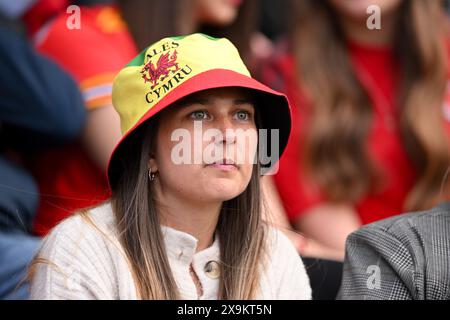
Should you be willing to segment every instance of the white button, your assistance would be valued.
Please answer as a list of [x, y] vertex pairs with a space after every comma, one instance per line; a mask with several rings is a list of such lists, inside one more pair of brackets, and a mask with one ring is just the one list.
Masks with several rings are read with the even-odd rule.
[[204, 270], [205, 274], [210, 278], [213, 279], [217, 279], [220, 275], [220, 267], [218, 262], [214, 261], [210, 261], [205, 265]]

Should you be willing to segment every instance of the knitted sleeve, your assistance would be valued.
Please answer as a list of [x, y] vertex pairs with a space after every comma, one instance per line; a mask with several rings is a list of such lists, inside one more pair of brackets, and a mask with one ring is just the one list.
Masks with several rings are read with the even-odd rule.
[[31, 282], [30, 288], [31, 292], [30, 299], [75, 299], [79, 300], [88, 299], [116, 299], [115, 278], [112, 260], [104, 238], [100, 232], [96, 231], [78, 214], [60, 223], [45, 239], [40, 250], [30, 268]]

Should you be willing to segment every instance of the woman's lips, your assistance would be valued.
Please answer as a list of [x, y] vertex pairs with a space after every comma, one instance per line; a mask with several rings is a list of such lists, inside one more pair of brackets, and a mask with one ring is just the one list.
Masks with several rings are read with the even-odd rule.
[[218, 169], [224, 171], [233, 171], [238, 169], [237, 165], [230, 161], [225, 161], [225, 160], [221, 162], [216, 162], [205, 166], [210, 167]]
[[211, 167], [224, 171], [232, 171], [237, 170], [237, 167], [235, 165], [231, 164], [211, 164], [207, 166], [210, 167]]

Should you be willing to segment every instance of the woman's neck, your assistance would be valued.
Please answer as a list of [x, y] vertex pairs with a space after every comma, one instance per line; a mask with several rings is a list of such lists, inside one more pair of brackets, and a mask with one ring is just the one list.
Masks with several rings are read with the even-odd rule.
[[172, 197], [166, 195], [160, 198], [158, 208], [162, 224], [180, 231], [185, 232], [195, 237], [198, 241], [196, 250], [197, 252], [207, 248], [213, 243], [214, 235], [218, 221], [222, 202], [210, 203], [204, 203], [184, 201], [177, 196]]

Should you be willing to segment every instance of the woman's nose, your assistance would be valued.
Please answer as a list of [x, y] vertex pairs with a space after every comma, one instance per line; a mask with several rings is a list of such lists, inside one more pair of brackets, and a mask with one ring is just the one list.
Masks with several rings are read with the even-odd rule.
[[225, 144], [230, 144], [235, 143], [237, 138], [236, 135], [237, 134], [235, 126], [233, 124], [232, 120], [227, 118], [223, 118], [219, 120], [219, 121], [217, 129], [221, 132], [221, 137], [217, 140], [221, 140], [219, 141], [215, 141]]

